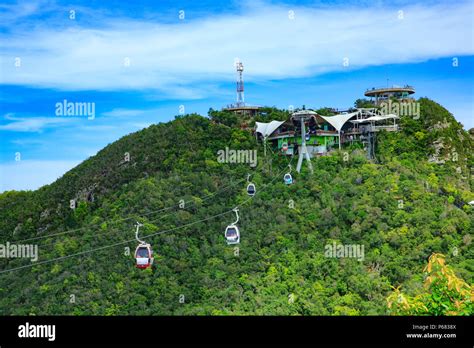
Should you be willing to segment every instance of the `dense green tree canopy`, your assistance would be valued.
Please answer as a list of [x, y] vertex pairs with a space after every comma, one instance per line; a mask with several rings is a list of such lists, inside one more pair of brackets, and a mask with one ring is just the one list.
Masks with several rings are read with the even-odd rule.
[[[314, 174], [293, 172], [296, 183], [287, 187], [282, 180], [289, 158], [269, 151], [264, 158], [262, 147], [251, 132], [240, 127], [242, 120], [232, 113], [210, 110], [209, 117], [186, 115], [123, 137], [67, 173], [54, 183], [32, 192], [6, 192], [0, 195], [0, 240], [13, 242], [36, 237], [41, 262], [121, 242], [125, 244], [45, 264], [36, 264], [20, 259], [0, 259], [0, 271], [27, 265], [33, 266], [0, 274], [0, 313], [9, 314], [140, 315], [229, 315], [383, 315], [391, 313], [387, 300], [394, 288], [402, 286], [406, 296], [417, 296], [423, 281], [423, 268], [432, 253], [444, 253], [454, 275], [468, 284], [473, 283], [474, 271], [472, 240], [474, 209], [466, 203], [474, 199], [472, 192], [473, 141], [447, 110], [427, 99], [421, 99], [421, 118], [402, 118], [399, 133], [380, 133], [377, 138], [377, 162], [368, 161], [362, 149], [346, 147], [327, 156], [313, 159]], [[134, 221], [143, 222], [142, 236], [154, 246], [156, 267], [145, 271], [136, 269], [126, 247], [134, 253]], [[225, 149], [258, 150], [258, 165], [252, 169], [247, 163], [219, 163], [217, 153]], [[224, 228], [235, 219], [230, 209], [240, 204], [241, 242], [237, 249], [224, 243]], [[328, 257], [324, 249], [333, 244], [364, 246], [363, 259]], [[266, 107], [255, 120], [287, 119], [290, 112]], [[445, 146], [437, 154], [446, 160], [443, 164], [427, 161], [436, 151], [432, 144], [440, 139]], [[250, 201], [245, 191], [247, 172], [257, 187], [257, 195]], [[472, 307], [459, 314], [472, 314]], [[70, 208], [71, 199], [77, 203], [75, 209]]]

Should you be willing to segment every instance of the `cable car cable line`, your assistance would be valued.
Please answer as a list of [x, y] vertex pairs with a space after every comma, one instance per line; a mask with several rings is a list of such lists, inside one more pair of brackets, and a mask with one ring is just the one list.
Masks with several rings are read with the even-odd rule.
[[[135, 237], [134, 239], [123, 241], [108, 245], [106, 245], [92, 249], [79, 252], [72, 254], [59, 257], [30, 264], [9, 269], [0, 271], [0, 275], [1, 274], [21, 269], [34, 267], [40, 265], [53, 262], [62, 260], [73, 257], [90, 253], [101, 250], [110, 248], [121, 245], [127, 244], [136, 241]], [[222, 213], [217, 214], [208, 218], [196, 221], [167, 230], [162, 231], [151, 234], [146, 236], [147, 238], [177, 230], [191, 225], [212, 219], [229, 213], [234, 210], [229, 210]]]
[[[70, 258], [84, 255], [98, 251], [130, 243], [136, 241], [136, 239], [131, 240], [121, 241], [113, 244], [105, 245], [95, 248], [59, 257], [47, 260], [37, 262], [0, 271], [0, 275], [1, 274], [7, 273], [23, 269], [30, 268], [41, 265], [51, 263], [57, 261], [61, 261]], [[213, 219], [222, 216], [231, 212], [235, 212], [235, 209], [245, 204], [254, 198], [255, 196], [249, 198], [243, 202], [239, 204], [234, 208], [212, 216], [170, 229], [153, 233], [149, 235], [145, 236], [145, 238], [149, 238], [181, 229], [195, 224]], [[272, 183], [277, 179], [281, 173], [280, 173], [272, 179], [268, 184], [264, 185], [264, 188], [259, 192], [261, 192]], [[293, 155], [290, 161], [292, 161]]]
[[[18, 244], [23, 242], [30, 241], [45, 239], [51, 237], [68, 234], [75, 232], [102, 225], [104, 222], [108, 222], [112, 223], [121, 222], [129, 220], [136, 218], [135, 216], [129, 216], [129, 217], [113, 220], [105, 220], [100, 223], [96, 223], [95, 225], [87, 226], [76, 229], [54, 233], [43, 236], [38, 236], [16, 241], [10, 243]], [[204, 197], [201, 201], [205, 201], [211, 198], [219, 193], [244, 181], [244, 178], [235, 183], [231, 184], [212, 193]], [[179, 204], [168, 207], [163, 208], [158, 210], [145, 213], [139, 216], [146, 216], [168, 210], [174, 208], [179, 207], [181, 203], [177, 203]], [[255, 188], [255, 184], [249, 182], [249, 178], [250, 174], [249, 173], [246, 180], [250, 183], [247, 187], [247, 191], [250, 197], [251, 196], [255, 195], [256, 190]], [[184, 201], [185, 206], [187, 203], [194, 204], [197, 202], [193, 199], [194, 200]], [[41, 246], [47, 247], [52, 245], [56, 245], [56, 242]], [[292, 163], [294, 155], [293, 153], [288, 163]], [[270, 147], [271, 154], [275, 154], [273, 150]], [[103, 235], [109, 232], [104, 232], [100, 234]], [[171, 215], [174, 213], [163, 216], [166, 217]], [[251, 189], [253, 184], [253, 190]], [[108, 231], [112, 233], [112, 230]]]
[[[17, 244], [29, 241], [39, 240], [47, 238], [71, 233], [83, 230], [88, 229], [102, 225], [105, 222], [111, 222], [109, 223], [121, 222], [137, 218], [134, 216], [129, 216], [129, 217], [112, 220], [105, 220], [100, 223], [97, 223], [92, 225], [70, 230], [50, 234], [43, 236], [39, 236], [10, 242], [10, 244]], [[218, 190], [204, 197], [201, 201], [206, 201], [225, 189], [229, 188], [243, 182], [246, 179], [242, 179], [232, 184]], [[172, 206], [149, 212], [139, 215], [141, 216], [145, 216], [175, 208], [180, 206], [180, 203]], [[195, 200], [184, 201], [185, 206], [188, 203], [195, 203]]]
[[[227, 186], [216, 191], [208, 195], [201, 199], [201, 203], [207, 201], [215, 196], [219, 193], [225, 192], [229, 188], [235, 186], [240, 183], [246, 179], [241, 179], [235, 183]], [[183, 208], [178, 208], [180, 209], [176, 211], [165, 215], [159, 216], [158, 218], [148, 221], [151, 222], [161, 220], [169, 216], [171, 216], [181, 211], [188, 211]], [[96, 238], [115, 231], [111, 229], [96, 235], [91, 236], [91, 238]], [[48, 247], [57, 245], [58, 241], [54, 241], [56, 242], [40, 245], [42, 247]], [[185, 201], [184, 204], [196, 204], [196, 200], [194, 198], [193, 200]], [[49, 236], [63, 235], [67, 233], [61, 233], [47, 235]], [[141, 217], [149, 215], [154, 212], [149, 212], [138, 217]], [[126, 219], [128, 220], [137, 218], [137, 216], [131, 216]], [[124, 221], [124, 219], [120, 219], [113, 221], [111, 222]], [[178, 205], [172, 206], [171, 208], [179, 207], [179, 203]], [[93, 225], [93, 227], [97, 227], [99, 225]], [[45, 239], [47, 236], [44, 236]]]
[[[97, 251], [132, 242], [134, 240], [129, 240], [116, 243], [110, 245], [106, 245], [96, 248], [88, 250], [83, 251], [76, 253], [34, 263], [34, 264], [25, 265], [5, 270], [0, 271], [0, 274], [22, 269], [29, 268], [40, 265], [57, 261], [63, 260], [68, 258], [87, 254], [92, 252]], [[237, 214], [236, 209], [249, 201], [255, 197], [255, 194], [243, 202], [232, 209], [205, 219], [204, 219], [180, 226], [168, 230], [157, 232], [146, 237], [150, 237], [162, 234], [169, 232], [195, 224], [201, 222], [209, 220], [226, 214], [233, 211]], [[73, 230], [60, 233], [52, 234], [45, 236], [37, 237], [23, 240], [23, 241], [30, 240], [34, 240], [47, 238], [56, 235], [71, 233]], [[274, 182], [276, 178], [280, 175], [280, 173], [272, 179], [268, 184], [264, 185], [264, 189], [269, 185]], [[288, 165], [291, 171], [291, 163], [293, 160], [294, 154], [292, 154]], [[132, 217], [120, 219], [114, 221], [124, 221], [132, 218]], [[91, 228], [89, 226], [74, 230], [74, 231], [78, 231], [87, 228]], [[218, 190], [209, 196], [213, 196], [219, 192]], [[150, 212], [144, 215], [152, 214]], [[229, 185], [229, 187], [237, 184]], [[242, 182], [243, 180], [237, 181]], [[162, 209], [158, 211], [162, 211]]]
[[[104, 222], [108, 222], [112, 220], [110, 220], [105, 220], [100, 223], [92, 224], [92, 225], [79, 228], [65, 231], [57, 233], [54, 233], [43, 236], [32, 237], [30, 238], [19, 240], [11, 242], [9, 243], [16, 243], [16, 244], [28, 241], [37, 240], [55, 236], [57, 235], [61, 235], [75, 232], [103, 224]], [[161, 212], [171, 208], [172, 207], [167, 207], [159, 210], [150, 212], [143, 214], [144, 215]], [[127, 217], [125, 218], [117, 219], [112, 221], [112, 222], [116, 222], [125, 221], [131, 219], [133, 219], [133, 217]], [[189, 185], [185, 187], [190, 187], [193, 185], [191, 184]]]
[[[293, 161], [294, 156], [294, 152], [293, 152], [289, 161], [288, 162], [289, 172], [288, 172], [283, 176], [283, 180], [286, 185], [292, 185], [294, 181], [292, 176], [291, 174], [292, 168], [291, 164]], [[270, 147], [271, 152], [275, 155], [275, 153]]]

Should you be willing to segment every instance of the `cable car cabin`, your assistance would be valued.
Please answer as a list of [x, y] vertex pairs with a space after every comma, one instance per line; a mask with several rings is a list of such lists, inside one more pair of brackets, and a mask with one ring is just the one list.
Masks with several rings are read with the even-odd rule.
[[251, 184], [248, 184], [247, 188], [247, 192], [249, 196], [254, 196], [256, 192], [256, 190], [255, 185], [253, 183], [249, 183]]
[[293, 181], [292, 177], [290, 173], [288, 173], [284, 175], [284, 180], [285, 184], [290, 185], [294, 182]]
[[227, 244], [231, 245], [232, 244], [238, 244], [240, 241], [240, 235], [238, 227], [234, 225], [228, 225], [225, 232], [225, 236], [227, 243]]
[[140, 244], [136, 249], [135, 253], [136, 265], [137, 268], [144, 269], [148, 268], [152, 266], [154, 260], [153, 256], [153, 252], [151, 248], [150, 244]]

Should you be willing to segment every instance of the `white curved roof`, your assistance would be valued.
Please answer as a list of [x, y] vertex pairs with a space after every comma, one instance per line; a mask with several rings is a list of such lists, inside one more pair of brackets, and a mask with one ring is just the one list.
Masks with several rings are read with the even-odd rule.
[[359, 110], [355, 112], [346, 114], [340, 114], [332, 116], [324, 116], [320, 115], [320, 118], [321, 117], [333, 126], [338, 131], [340, 131], [343, 126], [349, 119], [353, 117], [359, 113]]
[[275, 120], [268, 123], [256, 122], [256, 132], [262, 134], [263, 137], [267, 137], [273, 133], [279, 126], [285, 122], [283, 121], [275, 121]]
[[317, 113], [311, 110], [300, 110], [293, 113], [292, 112], [292, 117], [305, 116], [316, 116], [317, 114]]
[[362, 123], [374, 121], [379, 121], [389, 119], [397, 119], [400, 117], [394, 114], [388, 114], [386, 115], [380, 115], [372, 116], [368, 118], [359, 120], [354, 120], [350, 122], [355, 123]]

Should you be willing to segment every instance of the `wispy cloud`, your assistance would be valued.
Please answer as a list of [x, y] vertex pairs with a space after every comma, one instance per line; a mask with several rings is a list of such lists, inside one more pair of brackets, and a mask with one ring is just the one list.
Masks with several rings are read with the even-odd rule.
[[25, 132], [40, 132], [46, 128], [62, 125], [71, 121], [71, 119], [62, 118], [58, 117], [16, 117], [11, 114], [7, 114], [3, 117], [8, 123], [0, 125], [0, 130], [8, 131]]
[[29, 2], [19, 2], [12, 4], [0, 4], [0, 13], [2, 16], [2, 25], [4, 26], [15, 22], [36, 13], [40, 10], [41, 5], [44, 5], [48, 2], [44, 1], [31, 1]]
[[129, 109], [117, 108], [119, 109], [114, 109], [110, 111], [104, 112], [101, 114], [104, 116], [112, 117], [116, 118], [125, 117], [131, 117], [143, 114], [146, 110], [134, 109]]
[[[177, 21], [173, 23], [160, 23], [124, 18], [102, 18], [100, 29], [81, 28], [76, 22], [68, 28], [61, 26], [58, 30], [39, 22], [35, 31], [25, 31], [20, 27], [2, 36], [2, 83], [58, 88], [68, 90], [110, 90], [152, 88], [182, 95], [204, 97], [213, 90], [199, 89], [199, 84], [205, 81], [229, 80], [235, 78], [232, 74], [234, 58], [239, 57], [244, 61], [247, 75], [254, 80], [263, 80], [309, 76], [326, 72], [393, 63], [417, 62], [435, 58], [474, 54], [472, 27], [473, 8], [469, 2], [432, 5], [409, 5], [396, 9], [389, 7], [358, 8], [343, 6], [327, 8], [265, 4], [247, 5], [241, 13], [217, 15], [193, 21]], [[21, 58], [21, 67], [15, 67], [15, 57]], [[349, 67], [342, 66], [346, 57]]]

